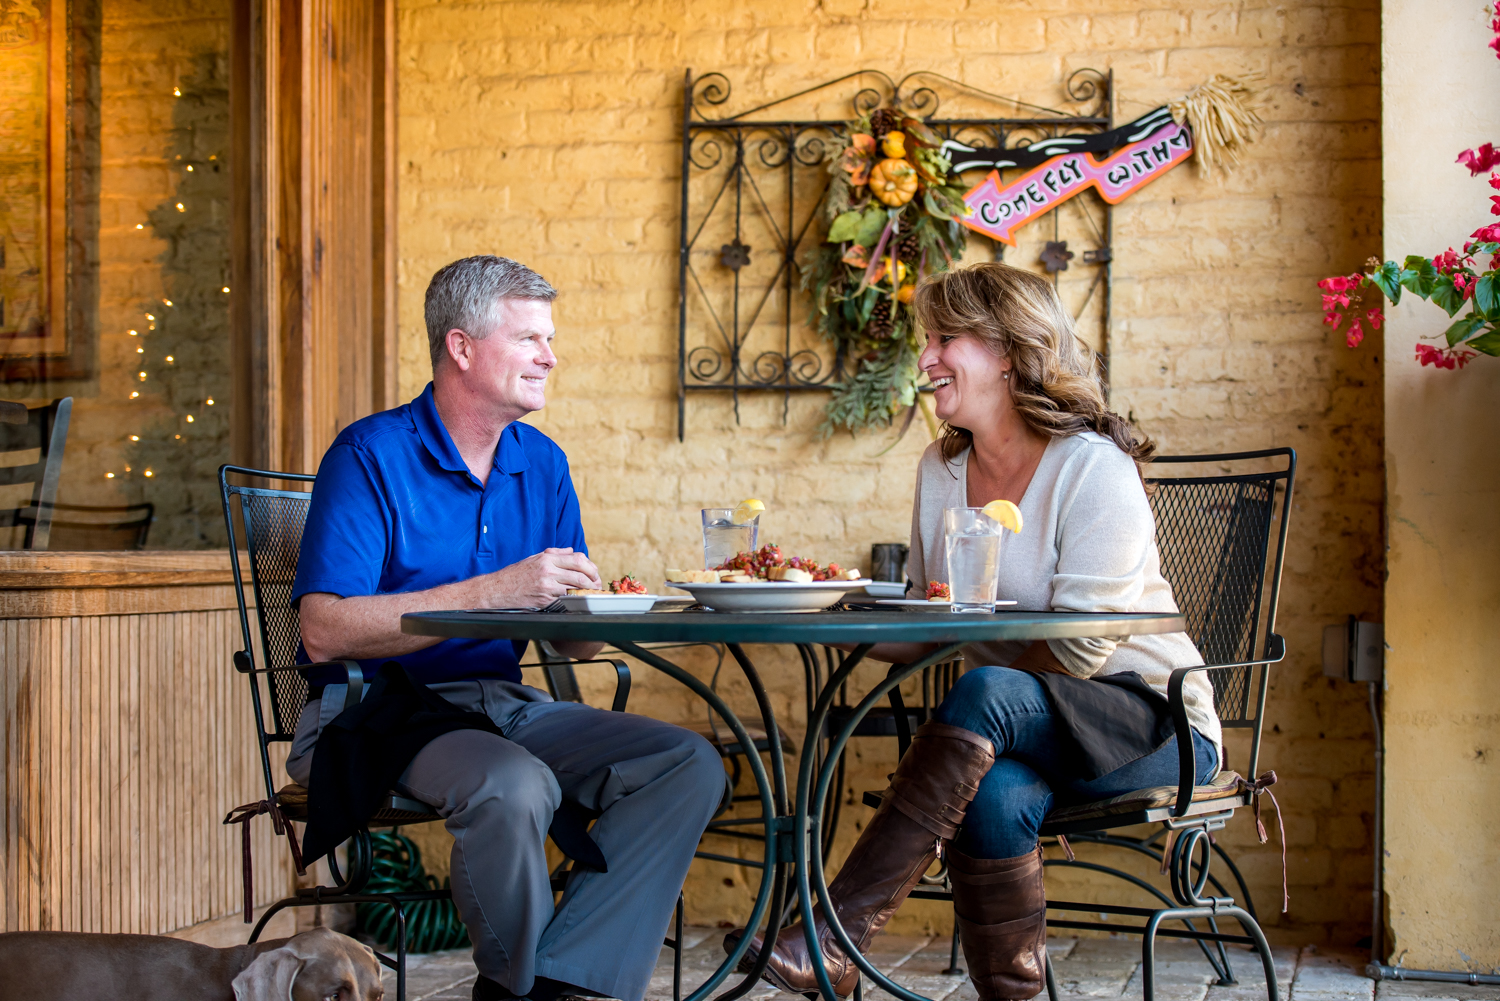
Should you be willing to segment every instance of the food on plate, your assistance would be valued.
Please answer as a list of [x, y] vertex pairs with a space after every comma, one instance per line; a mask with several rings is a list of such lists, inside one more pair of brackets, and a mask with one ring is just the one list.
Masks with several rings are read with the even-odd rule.
[[1022, 530], [1023, 519], [1019, 509], [1011, 500], [993, 500], [985, 505], [982, 510], [984, 515], [997, 522], [1014, 533], [1019, 534]]
[[830, 563], [825, 567], [810, 559], [798, 556], [785, 557], [778, 546], [767, 545], [754, 552], [741, 552], [717, 567], [721, 582], [743, 583], [748, 582], [782, 582], [799, 583], [854, 580], [860, 579], [859, 569], [843, 569], [836, 563]]
[[937, 581], [930, 581], [927, 586], [926, 599], [933, 602], [951, 602], [951, 591], [948, 583]]
[[749, 522], [765, 511], [765, 506], [763, 502], [757, 499], [752, 498], [741, 501], [731, 515], [731, 523], [735, 525], [742, 525]]
[[628, 574], [617, 580], [610, 581], [606, 589], [578, 588], [571, 588], [566, 591], [569, 596], [579, 595], [592, 596], [617, 595], [643, 595], [647, 593], [647, 586]]
[[666, 569], [666, 580], [670, 583], [718, 583], [722, 579], [719, 570], [690, 570]]

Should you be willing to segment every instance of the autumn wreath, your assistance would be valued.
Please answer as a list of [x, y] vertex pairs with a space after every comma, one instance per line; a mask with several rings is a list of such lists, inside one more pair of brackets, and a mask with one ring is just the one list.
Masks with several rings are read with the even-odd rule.
[[942, 138], [920, 120], [892, 109], [879, 109], [848, 124], [830, 147], [829, 168], [832, 178], [824, 206], [828, 226], [825, 241], [813, 247], [803, 262], [802, 288], [812, 294], [813, 320], [821, 334], [841, 349], [846, 361], [845, 378], [834, 386], [822, 430], [826, 434], [843, 427], [851, 431], [889, 425], [896, 414], [917, 404], [918, 342], [910, 302], [917, 281], [925, 275], [949, 269], [962, 253], [966, 231], [956, 220], [966, 212], [962, 199], [965, 191], [941, 150]]

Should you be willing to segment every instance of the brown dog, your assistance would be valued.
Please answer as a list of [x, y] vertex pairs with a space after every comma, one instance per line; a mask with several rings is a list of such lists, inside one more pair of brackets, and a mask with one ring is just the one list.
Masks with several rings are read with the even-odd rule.
[[220, 949], [171, 938], [141, 935], [52, 932], [20, 932], [0, 934], [0, 1001], [256, 1001], [381, 1001], [380, 966], [369, 948], [347, 936], [322, 928], [284, 939]]

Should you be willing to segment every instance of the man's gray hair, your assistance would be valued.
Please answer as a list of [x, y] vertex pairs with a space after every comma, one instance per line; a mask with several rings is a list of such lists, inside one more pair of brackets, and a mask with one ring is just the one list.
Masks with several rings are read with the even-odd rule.
[[479, 255], [465, 258], [446, 265], [435, 273], [426, 291], [424, 312], [434, 370], [446, 351], [446, 334], [453, 329], [461, 329], [475, 339], [483, 339], [489, 335], [498, 321], [497, 304], [505, 298], [554, 301], [558, 291], [534, 271], [510, 259], [491, 255]]

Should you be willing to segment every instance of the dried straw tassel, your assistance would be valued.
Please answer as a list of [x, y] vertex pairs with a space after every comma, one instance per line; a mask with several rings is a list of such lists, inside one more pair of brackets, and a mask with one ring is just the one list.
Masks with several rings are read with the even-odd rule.
[[1216, 168], [1226, 173], [1239, 162], [1243, 148], [1254, 140], [1265, 124], [1248, 103], [1255, 94], [1247, 82], [1259, 78], [1259, 73], [1240, 79], [1216, 74], [1209, 80], [1169, 106], [1174, 121], [1180, 125], [1186, 121], [1193, 131], [1196, 162], [1202, 175], [1210, 176]]

